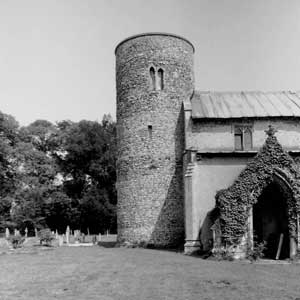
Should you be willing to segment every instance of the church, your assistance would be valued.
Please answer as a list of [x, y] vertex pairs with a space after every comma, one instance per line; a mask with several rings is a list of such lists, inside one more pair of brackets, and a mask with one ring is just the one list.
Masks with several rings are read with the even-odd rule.
[[194, 85], [194, 45], [185, 38], [168, 33], [146, 33], [130, 37], [119, 43], [116, 48], [117, 128], [117, 152], [118, 242], [154, 247], [173, 247], [184, 246], [185, 254], [197, 251], [210, 251], [218, 241], [224, 245], [232, 245], [239, 256], [245, 254], [245, 241], [251, 240], [252, 244], [266, 243], [265, 257], [272, 259], [276, 257], [282, 259], [291, 258], [296, 255], [299, 247], [300, 175], [300, 93], [290, 91], [272, 92], [222, 92], [198, 91]]

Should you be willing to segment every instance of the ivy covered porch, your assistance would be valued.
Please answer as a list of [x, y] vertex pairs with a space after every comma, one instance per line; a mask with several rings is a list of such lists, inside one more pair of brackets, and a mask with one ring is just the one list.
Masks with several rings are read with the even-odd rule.
[[299, 184], [300, 178], [298, 169], [298, 165], [295, 161], [287, 152], [283, 150], [276, 137], [274, 128], [270, 127], [266, 132], [267, 136], [266, 142], [256, 156], [247, 165], [234, 182], [229, 188], [219, 191], [216, 196], [216, 210], [218, 213], [218, 217], [217, 221], [213, 227], [214, 233], [219, 232], [219, 234], [214, 234], [214, 247], [217, 239], [224, 246], [234, 248], [236, 258], [240, 258], [245, 257], [250, 248], [255, 247], [263, 242], [266, 248], [264, 254], [266, 258], [275, 259], [280, 259], [291, 258], [296, 255], [299, 246]]

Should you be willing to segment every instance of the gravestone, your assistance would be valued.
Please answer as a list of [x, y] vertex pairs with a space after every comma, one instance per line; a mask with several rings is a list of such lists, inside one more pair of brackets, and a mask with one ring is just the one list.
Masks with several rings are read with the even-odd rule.
[[7, 228], [6, 227], [5, 234], [6, 239], [8, 239], [10, 235], [9, 229]]
[[69, 244], [70, 240], [70, 228], [71, 227], [67, 226], [66, 233], [66, 243]]
[[61, 235], [59, 235], [58, 238], [59, 246], [62, 246], [64, 241], [64, 237]]

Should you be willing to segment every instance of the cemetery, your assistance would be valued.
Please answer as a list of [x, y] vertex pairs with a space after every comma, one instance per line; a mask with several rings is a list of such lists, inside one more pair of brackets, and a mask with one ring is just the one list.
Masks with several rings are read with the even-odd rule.
[[71, 230], [68, 225], [64, 234], [58, 234], [57, 229], [55, 232], [48, 229], [43, 229], [39, 231], [36, 228], [34, 231], [34, 236], [28, 236], [28, 230], [29, 229], [25, 228], [23, 236], [19, 230], [15, 229], [12, 234], [7, 227], [5, 231], [5, 236], [0, 237], [0, 254], [8, 253], [20, 249], [26, 249], [38, 246], [51, 247], [63, 247], [61, 246], [78, 247], [82, 246], [84, 247], [91, 246], [100, 245], [104, 242], [114, 243], [116, 239], [116, 235], [109, 234], [108, 230], [104, 235], [100, 233], [97, 235], [92, 235], [83, 233], [79, 230]]

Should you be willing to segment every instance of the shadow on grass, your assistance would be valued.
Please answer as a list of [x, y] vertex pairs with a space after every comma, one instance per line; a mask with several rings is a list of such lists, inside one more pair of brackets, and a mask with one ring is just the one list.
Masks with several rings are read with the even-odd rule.
[[101, 241], [97, 243], [98, 245], [98, 246], [106, 248], [115, 248], [115, 247], [117, 243], [116, 241]]

